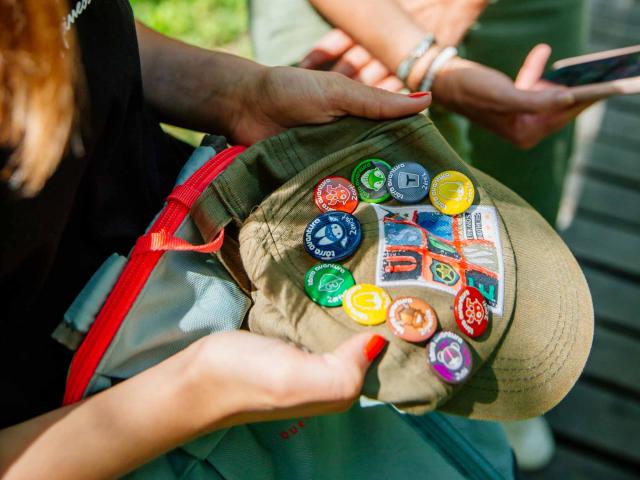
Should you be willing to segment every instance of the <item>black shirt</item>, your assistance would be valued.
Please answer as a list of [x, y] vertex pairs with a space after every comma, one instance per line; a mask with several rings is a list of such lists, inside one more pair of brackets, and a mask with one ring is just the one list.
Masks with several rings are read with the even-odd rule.
[[[114, 251], [125, 255], [161, 206], [164, 198], [170, 191], [180, 166], [189, 153], [187, 148], [165, 135], [144, 102], [138, 49], [132, 12], [128, 0], [92, 0], [76, 19], [82, 62], [86, 79], [88, 104], [82, 108], [81, 119], [85, 154], [81, 157], [67, 156], [36, 198], [22, 199], [13, 194], [5, 184], [0, 183], [0, 217], [3, 221], [0, 242], [0, 427], [15, 423], [60, 406], [70, 353], [49, 337], [69, 305], [99, 265]], [[0, 166], [6, 162], [7, 152], [0, 152]]]

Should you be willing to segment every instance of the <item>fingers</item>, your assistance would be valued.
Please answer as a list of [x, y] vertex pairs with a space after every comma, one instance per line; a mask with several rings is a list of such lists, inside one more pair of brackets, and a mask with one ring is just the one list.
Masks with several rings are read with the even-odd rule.
[[334, 66], [332, 71], [342, 74], [348, 77], [352, 77], [367, 64], [372, 61], [372, 58], [368, 51], [361, 46], [355, 45], [346, 51]]
[[352, 77], [353, 79], [370, 86], [375, 86], [390, 75], [389, 71], [379, 60], [372, 59], [366, 64]]
[[533, 48], [526, 58], [513, 84], [507, 87], [494, 90], [495, 101], [493, 108], [496, 113], [540, 113], [566, 109], [575, 103], [574, 95], [565, 88], [539, 88], [541, 84], [540, 79], [551, 51], [550, 47], [545, 44], [540, 44]]
[[551, 47], [546, 44], [538, 44], [530, 51], [522, 65], [516, 78], [515, 83], [516, 88], [526, 90], [531, 89], [541, 77], [544, 71], [547, 62], [551, 53]]
[[375, 85], [376, 87], [392, 92], [398, 92], [404, 89], [404, 84], [394, 75], [390, 75]]
[[302, 68], [313, 69], [317, 69], [330, 62], [334, 62], [344, 55], [345, 52], [355, 45], [353, 41], [346, 33], [339, 29], [334, 29], [323, 36], [313, 47], [311, 51], [302, 60], [299, 65]]
[[431, 93], [427, 92], [421, 96], [410, 97], [406, 95], [394, 93], [373, 87], [369, 87], [341, 76], [329, 76], [323, 80], [329, 83], [326, 85], [327, 101], [334, 116], [353, 115], [373, 119], [388, 119], [411, 115], [421, 112], [431, 104]]
[[534, 91], [527, 91], [514, 88], [502, 92], [502, 111], [506, 112], [529, 113], [540, 113], [564, 109], [574, 104], [575, 99], [572, 93], [566, 89], [560, 88], [547, 89]]

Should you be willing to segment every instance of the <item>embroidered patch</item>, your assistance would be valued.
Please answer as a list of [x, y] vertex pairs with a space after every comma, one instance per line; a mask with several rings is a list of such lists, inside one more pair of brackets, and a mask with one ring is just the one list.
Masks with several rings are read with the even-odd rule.
[[447, 215], [443, 215], [439, 212], [417, 212], [417, 219], [416, 223], [430, 233], [436, 236], [449, 241], [453, 241], [453, 232], [452, 227], [454, 218]]
[[491, 311], [498, 316], [503, 314], [503, 285], [504, 271], [497, 215], [495, 207], [483, 206], [473, 207], [462, 214], [452, 217], [440, 213], [432, 206], [389, 207], [374, 205], [380, 224], [380, 239], [376, 283], [380, 286], [418, 285], [445, 291], [453, 295], [466, 286], [473, 286], [482, 292]]
[[433, 279], [438, 282], [451, 286], [456, 284], [460, 277], [453, 267], [447, 263], [443, 262], [433, 259], [430, 268]]

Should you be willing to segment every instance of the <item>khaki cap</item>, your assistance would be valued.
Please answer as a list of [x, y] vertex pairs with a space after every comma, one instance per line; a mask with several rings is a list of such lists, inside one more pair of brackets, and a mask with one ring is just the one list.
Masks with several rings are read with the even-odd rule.
[[[569, 392], [585, 366], [593, 336], [593, 308], [588, 288], [580, 267], [556, 232], [519, 196], [495, 180], [462, 162], [427, 118], [418, 116], [382, 123], [350, 118], [326, 126], [296, 128], [251, 147], [211, 185], [192, 213], [206, 241], [225, 225], [237, 226], [242, 268], [234, 257], [232, 238], [223, 258], [238, 280], [247, 279], [246, 286], [255, 301], [247, 322], [252, 331], [289, 340], [314, 352], [329, 351], [356, 332], [372, 331], [391, 341], [367, 374], [363, 394], [416, 414], [436, 409], [455, 414], [482, 419], [520, 419], [538, 415], [552, 408]], [[352, 321], [342, 308], [326, 308], [312, 302], [304, 293], [303, 279], [306, 271], [318, 262], [306, 253], [302, 240], [305, 227], [319, 212], [313, 202], [313, 189], [319, 180], [330, 175], [349, 176], [358, 162], [371, 157], [381, 158], [394, 165], [404, 161], [419, 162], [434, 176], [444, 170], [457, 170], [471, 178], [476, 190], [474, 207], [451, 221], [461, 229], [478, 213], [485, 221], [474, 226], [495, 237], [491, 246], [499, 261], [494, 263], [498, 291], [489, 329], [477, 339], [463, 337], [453, 317], [453, 295], [465, 282], [475, 260], [450, 259], [457, 276], [455, 285], [440, 285], [431, 280], [388, 282], [384, 275], [389, 243], [382, 219], [397, 214], [394, 201], [379, 206], [361, 202], [354, 213], [362, 225], [363, 240], [356, 254], [341, 263], [351, 271], [357, 283], [379, 284], [394, 298], [413, 295], [427, 301], [437, 313], [441, 329], [456, 332], [464, 338], [473, 352], [473, 375], [464, 385], [448, 385], [429, 368], [424, 345], [413, 344], [394, 337], [384, 325], [366, 327]], [[418, 259], [427, 278], [429, 266], [445, 260], [424, 247]], [[430, 203], [427, 197], [420, 206], [405, 206], [429, 213]]]

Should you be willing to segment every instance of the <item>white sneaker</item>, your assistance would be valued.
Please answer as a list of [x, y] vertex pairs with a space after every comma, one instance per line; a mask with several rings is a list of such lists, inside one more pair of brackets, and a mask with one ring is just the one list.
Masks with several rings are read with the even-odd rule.
[[528, 420], [507, 422], [501, 422], [505, 430], [509, 442], [514, 452], [517, 464], [520, 469], [524, 471], [530, 471], [542, 469], [550, 463], [555, 451], [555, 444], [551, 430], [546, 421], [543, 417], [537, 417]]

